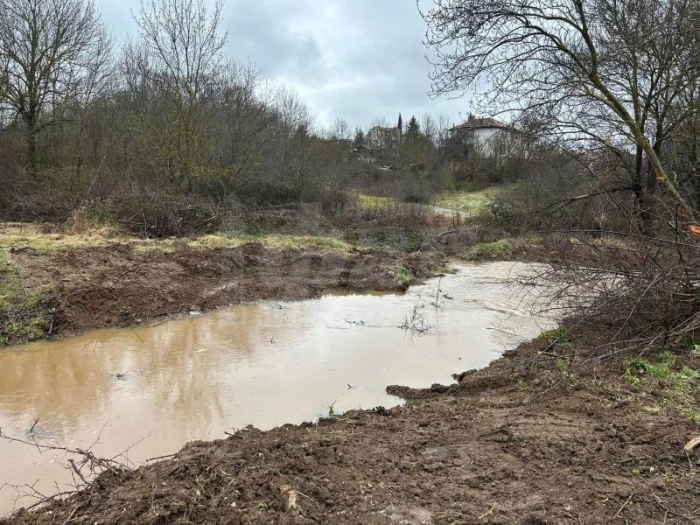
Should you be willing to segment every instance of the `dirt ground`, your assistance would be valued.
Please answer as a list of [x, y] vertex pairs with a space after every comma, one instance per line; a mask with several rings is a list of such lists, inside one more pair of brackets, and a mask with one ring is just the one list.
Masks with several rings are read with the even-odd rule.
[[[542, 339], [523, 345], [483, 370], [459, 374], [454, 385], [417, 390], [391, 385], [387, 391], [407, 399], [405, 407], [351, 412], [312, 425], [286, 426], [265, 432], [248, 427], [221, 441], [190, 443], [176, 455], [134, 470], [107, 470], [81, 492], [29, 512], [22, 510], [0, 524], [175, 524], [179, 523], [238, 524], [499, 524], [700, 523], [700, 449], [683, 447], [700, 433], [700, 423], [679, 408], [700, 399], [699, 381], [676, 376], [628, 378], [630, 354], [612, 353], [606, 326], [577, 324], [560, 347]], [[251, 299], [302, 299], [334, 288], [359, 291], [399, 289], [397, 264], [410, 268], [418, 278], [427, 276], [441, 265], [441, 257], [425, 255], [402, 256], [383, 251], [331, 252], [313, 249], [281, 250], [250, 244], [233, 249], [197, 251], [183, 246], [170, 253], [140, 253], [124, 245], [40, 253], [25, 251], [14, 254], [25, 289], [53, 293], [61, 306], [55, 330], [63, 336], [105, 326], [125, 325]], [[700, 370], [700, 353], [676, 349], [674, 369]]]
[[405, 288], [398, 279], [398, 265], [407, 268], [417, 278], [423, 278], [433, 274], [442, 264], [441, 256], [428, 254], [401, 255], [394, 252], [376, 250], [352, 251], [348, 252], [307, 248], [298, 250], [269, 248], [257, 243], [250, 243], [238, 247], [196, 250], [183, 245], [171, 252], [155, 251], [140, 252], [128, 244], [114, 244], [97, 247], [55, 250], [48, 253], [28, 250], [13, 254], [26, 293], [42, 292], [54, 298], [58, 305], [58, 313], [51, 331], [53, 335], [73, 335], [93, 329], [146, 323], [154, 319], [195, 311], [207, 311], [219, 306], [254, 300], [296, 300], [316, 297], [329, 290], [366, 291], [397, 291]]

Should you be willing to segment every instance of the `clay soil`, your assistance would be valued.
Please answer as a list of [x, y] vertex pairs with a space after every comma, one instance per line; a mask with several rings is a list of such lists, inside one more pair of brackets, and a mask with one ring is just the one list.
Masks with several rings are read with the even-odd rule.
[[436, 272], [442, 262], [440, 256], [427, 254], [401, 255], [393, 252], [368, 250], [346, 252], [315, 249], [274, 249], [255, 242], [235, 248], [194, 250], [184, 244], [173, 251], [140, 252], [128, 244], [116, 244], [91, 248], [65, 249], [46, 253], [28, 250], [13, 254], [24, 288], [28, 293], [41, 292], [53, 298], [58, 312], [50, 335], [73, 335], [98, 328], [125, 326], [144, 323], [170, 316], [210, 310], [220, 306], [255, 300], [297, 300], [316, 297], [327, 291], [365, 292], [370, 291], [398, 291], [406, 288], [397, 280], [397, 266], [404, 266], [417, 278], [424, 278]]
[[[404, 407], [352, 412], [321, 421], [318, 425], [285, 426], [265, 432], [248, 427], [221, 441], [190, 443], [174, 456], [133, 470], [108, 469], [82, 491], [29, 512], [22, 510], [0, 524], [135, 523], [142, 524], [215, 523], [228, 524], [501, 524], [700, 523], [700, 450], [683, 450], [687, 442], [700, 434], [700, 428], [673, 404], [678, 393], [668, 380], [644, 377], [635, 386], [622, 379], [631, 354], [614, 353], [608, 345], [614, 326], [577, 324], [564, 347], [537, 340], [507, 354], [486, 369], [457, 375], [455, 384], [418, 391], [390, 385], [389, 392], [407, 399]], [[357, 290], [392, 289], [400, 286], [390, 271], [399, 262], [396, 254], [271, 250], [255, 244], [233, 250], [198, 252], [183, 248], [170, 254], [139, 254], [126, 246], [44, 254], [17, 254], [24, 286], [55, 292], [63, 308], [59, 327], [65, 334], [141, 320], [250, 299], [310, 297], [330, 288]], [[414, 256], [402, 260], [420, 276], [438, 268], [434, 257]], [[676, 364], [700, 369], [700, 355], [678, 350]], [[699, 399], [696, 381], [682, 395]]]

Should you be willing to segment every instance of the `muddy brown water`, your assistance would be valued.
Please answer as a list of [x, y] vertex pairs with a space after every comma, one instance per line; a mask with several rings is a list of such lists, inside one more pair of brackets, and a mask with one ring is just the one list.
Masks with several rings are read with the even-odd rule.
[[[319, 299], [293, 303], [266, 302], [228, 307], [206, 315], [130, 329], [102, 330], [70, 339], [29, 344], [0, 352], [0, 426], [4, 435], [42, 444], [91, 449], [95, 454], [137, 465], [151, 458], [173, 453], [190, 440], [224, 438], [224, 433], [251, 424], [261, 429], [313, 420], [354, 408], [391, 407], [402, 401], [385, 393], [386, 385], [396, 384], [419, 387], [452, 382], [452, 373], [485, 366], [503, 352], [554, 324], [546, 314], [535, 315], [530, 307], [540, 288], [513, 285], [536, 270], [524, 263], [496, 263], [455, 266], [456, 273], [430, 280], [402, 295], [327, 295]], [[28, 497], [16, 498], [33, 490], [46, 494], [70, 487], [72, 479], [66, 465], [70, 456], [59, 450], [42, 450], [17, 442], [0, 441], [0, 515], [33, 501]], [[413, 329], [398, 328], [407, 324]]]

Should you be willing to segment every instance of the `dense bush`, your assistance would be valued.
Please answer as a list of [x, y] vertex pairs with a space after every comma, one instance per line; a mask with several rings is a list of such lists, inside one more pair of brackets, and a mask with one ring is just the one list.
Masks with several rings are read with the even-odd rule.
[[[572, 157], [561, 154], [548, 153], [530, 159], [521, 165], [523, 172], [516, 183], [504, 187], [494, 198], [487, 211], [486, 219], [494, 225], [514, 235], [523, 231], [584, 230], [593, 233], [603, 230], [617, 230], [627, 228], [628, 224], [620, 214], [618, 207], [603, 193], [596, 191], [598, 184], [585, 171], [580, 163]], [[617, 195], [618, 203], [627, 196]]]

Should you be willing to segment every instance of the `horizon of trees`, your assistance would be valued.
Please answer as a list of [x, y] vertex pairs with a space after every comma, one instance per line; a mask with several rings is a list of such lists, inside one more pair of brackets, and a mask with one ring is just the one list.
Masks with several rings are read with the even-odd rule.
[[[353, 159], [351, 142], [362, 143], [370, 127], [384, 123], [378, 119], [362, 130], [352, 129], [345, 119], [337, 119], [327, 130], [317, 126], [309, 110], [290, 89], [262, 78], [253, 65], [239, 62], [223, 53], [228, 36], [221, 28], [222, 0], [211, 5], [205, 0], [143, 0], [139, 10], [133, 14], [139, 32], [118, 48], [109, 37], [94, 0], [0, 0], [0, 166], [1, 198], [6, 204], [19, 192], [81, 192], [94, 196], [120, 193], [147, 193], [155, 189], [195, 193], [221, 202], [242, 197], [267, 202], [316, 199], [323, 193], [336, 194], [349, 172], [348, 161]], [[397, 125], [401, 126], [400, 151], [392, 152], [391, 163], [403, 168], [420, 166], [424, 176], [437, 176], [441, 147], [453, 122], [444, 115], [412, 116], [405, 121], [399, 112]]]
[[0, 0], [0, 166], [4, 201], [17, 191], [84, 191], [109, 194], [116, 191], [144, 191], [155, 188], [198, 193], [223, 201], [233, 196], [247, 195], [270, 201], [315, 198], [317, 192], [331, 190], [350, 153], [334, 142], [353, 139], [351, 127], [340, 118], [328, 129], [318, 129], [309, 110], [290, 89], [262, 78], [253, 65], [238, 62], [223, 51], [228, 35], [220, 29], [222, 0], [210, 5], [204, 0], [144, 0], [134, 16], [139, 31], [118, 48], [109, 38], [93, 0]]

